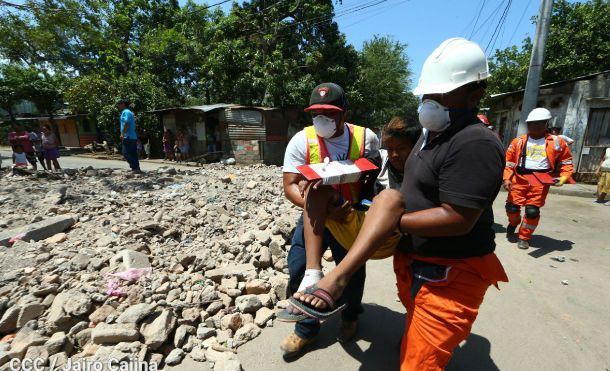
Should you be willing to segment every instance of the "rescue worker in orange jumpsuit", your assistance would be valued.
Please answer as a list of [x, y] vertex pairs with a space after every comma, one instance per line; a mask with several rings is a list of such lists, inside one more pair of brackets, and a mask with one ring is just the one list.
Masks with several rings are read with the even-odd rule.
[[[521, 223], [518, 234], [518, 247], [522, 249], [528, 249], [530, 239], [540, 220], [540, 208], [544, 206], [546, 197], [549, 191], [550, 185], [531, 185], [524, 175], [531, 174], [535, 172], [550, 173], [554, 176], [558, 176], [554, 185], [560, 187], [569, 180], [573, 171], [572, 156], [567, 144], [560, 136], [548, 134], [547, 130], [548, 122], [552, 117], [550, 112], [544, 108], [536, 108], [530, 112], [527, 118], [528, 134], [513, 139], [506, 152], [506, 165], [503, 175], [503, 186], [509, 193], [506, 203], [506, 210], [509, 221], [507, 228], [507, 237], [512, 238], [517, 228]], [[521, 219], [521, 206], [525, 207], [525, 217]]]

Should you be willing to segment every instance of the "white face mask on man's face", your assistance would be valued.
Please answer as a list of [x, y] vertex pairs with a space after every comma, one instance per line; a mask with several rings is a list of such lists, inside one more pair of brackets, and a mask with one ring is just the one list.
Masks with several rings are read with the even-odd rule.
[[318, 115], [313, 118], [313, 122], [316, 134], [322, 138], [330, 138], [336, 133], [337, 129], [336, 120], [323, 115]]
[[419, 116], [419, 120], [422, 126], [427, 129], [434, 132], [440, 132], [445, 130], [451, 123], [448, 108], [433, 100], [429, 99], [424, 99], [418, 110]]

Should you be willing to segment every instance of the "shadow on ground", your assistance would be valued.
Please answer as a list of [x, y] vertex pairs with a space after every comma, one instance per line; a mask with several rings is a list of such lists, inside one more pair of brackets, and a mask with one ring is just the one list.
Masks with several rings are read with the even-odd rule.
[[[359, 371], [388, 370], [396, 370], [400, 368], [400, 344], [404, 331], [405, 314], [394, 311], [385, 307], [372, 304], [363, 304], [365, 311], [360, 320], [360, 327], [356, 340], [363, 340], [368, 343], [368, 347], [361, 347], [361, 342], [354, 341], [342, 346], [346, 353], [361, 363]], [[453, 357], [445, 370], [449, 371], [470, 370], [479, 370], [494, 371], [499, 370], [495, 363], [491, 358], [490, 353], [491, 345], [487, 339], [477, 334], [471, 334], [462, 345], [456, 348]], [[314, 349], [326, 347], [335, 342], [336, 329], [339, 323], [339, 319], [334, 319], [322, 327], [319, 340]], [[329, 359], [328, 369], [341, 369], [340, 365], [333, 364]]]
[[534, 234], [530, 242], [530, 246], [535, 249], [527, 254], [535, 258], [539, 258], [548, 254], [555, 252], [571, 250], [573, 246], [574, 242], [567, 240], [560, 240], [552, 238], [547, 236]]
[[[342, 346], [346, 353], [362, 364], [358, 369], [363, 371], [374, 370], [399, 370], [399, 357], [400, 343], [404, 328], [405, 315], [382, 306], [363, 302], [364, 313], [359, 318], [359, 329], [355, 340], [343, 345]], [[339, 315], [323, 323], [321, 327], [317, 342], [312, 345], [308, 352], [328, 347], [336, 342], [337, 329], [339, 325]], [[330, 358], [326, 369], [342, 369], [341, 365], [335, 363]], [[362, 340], [369, 343], [362, 347]], [[298, 357], [287, 362], [296, 361]]]
[[491, 358], [490, 353], [491, 345], [488, 339], [476, 334], [471, 334], [466, 340], [464, 344], [456, 348], [453, 356], [446, 368], [447, 371], [472, 370], [478, 370], [495, 371], [499, 369], [495, 363]]

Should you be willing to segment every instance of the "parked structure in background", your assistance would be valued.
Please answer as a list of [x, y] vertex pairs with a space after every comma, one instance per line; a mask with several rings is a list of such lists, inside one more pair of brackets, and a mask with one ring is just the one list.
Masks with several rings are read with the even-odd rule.
[[[610, 70], [540, 86], [537, 107], [545, 107], [551, 111], [553, 118], [548, 126], [561, 128], [561, 133], [573, 139], [574, 143], [570, 148], [572, 152], [575, 170], [574, 178], [579, 181], [594, 181], [594, 175], [601, 156], [610, 145]], [[520, 120], [523, 96], [523, 90], [492, 95], [488, 101], [490, 109], [487, 115], [502, 137], [506, 148], [511, 139], [516, 136]]]
[[301, 129], [298, 122], [298, 109], [272, 108], [248, 106], [243, 106], [235, 104], [214, 104], [208, 105], [162, 109], [145, 112], [158, 115], [163, 131], [170, 129], [174, 134], [180, 129], [186, 129], [190, 134], [190, 153], [193, 158], [208, 152], [208, 138], [214, 138], [218, 157], [234, 157], [238, 163], [252, 163], [263, 162], [267, 164], [281, 164], [286, 146], [289, 138]]

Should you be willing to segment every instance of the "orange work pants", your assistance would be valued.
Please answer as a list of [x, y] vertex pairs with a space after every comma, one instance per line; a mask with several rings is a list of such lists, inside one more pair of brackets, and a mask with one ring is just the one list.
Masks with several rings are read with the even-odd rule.
[[[520, 206], [535, 206], [539, 208], [543, 207], [550, 188], [550, 185], [540, 186], [532, 186], [522, 175], [516, 174], [512, 179], [512, 188], [507, 198], [507, 203], [511, 203]], [[522, 222], [521, 217], [521, 209], [514, 212], [507, 211], [507, 215], [509, 220], [509, 224], [516, 227], [520, 224], [519, 233], [519, 238], [525, 240], [529, 241], [537, 226], [540, 220], [540, 216], [532, 218], [525, 215]]]
[[468, 337], [487, 289], [490, 284], [475, 273], [454, 267], [449, 271], [446, 279], [439, 282], [428, 282], [423, 285], [413, 300], [410, 289], [413, 282], [413, 270], [411, 265], [412, 259], [402, 252], [397, 251], [394, 256], [394, 269], [396, 274], [399, 297], [403, 304], [407, 308], [406, 327], [400, 350], [401, 371], [416, 371], [443, 370], [451, 358], [455, 347]]

